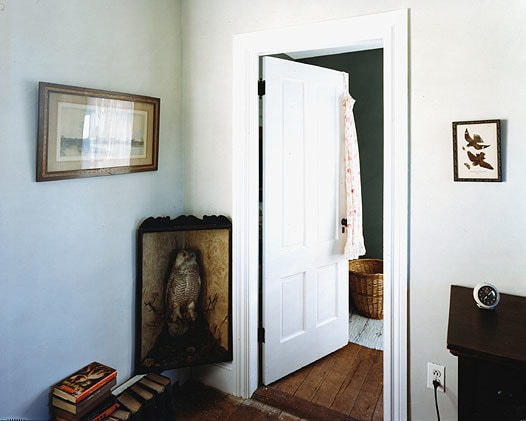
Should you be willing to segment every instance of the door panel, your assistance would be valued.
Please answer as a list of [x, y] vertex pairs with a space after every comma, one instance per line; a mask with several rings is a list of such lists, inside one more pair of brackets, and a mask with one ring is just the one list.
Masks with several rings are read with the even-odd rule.
[[282, 319], [282, 329], [280, 342], [284, 342], [297, 336], [304, 333], [305, 329], [305, 321], [304, 317], [305, 311], [305, 302], [301, 299], [297, 299], [297, 297], [304, 297], [305, 293], [305, 273], [300, 273], [284, 278], [282, 281], [281, 308], [286, 310], [286, 314], [283, 314]]
[[317, 278], [317, 306], [318, 312], [316, 326], [318, 327], [326, 323], [330, 323], [338, 317], [338, 281], [337, 265], [330, 265], [318, 269]]
[[265, 341], [263, 345], [263, 383], [268, 384], [344, 346], [348, 340], [348, 277], [347, 262], [343, 255], [345, 236], [340, 229], [340, 220], [344, 217], [343, 139], [341, 99], [344, 91], [344, 73], [298, 63], [266, 57], [263, 61], [263, 76], [266, 82], [266, 93], [263, 99], [263, 323], [265, 330]]

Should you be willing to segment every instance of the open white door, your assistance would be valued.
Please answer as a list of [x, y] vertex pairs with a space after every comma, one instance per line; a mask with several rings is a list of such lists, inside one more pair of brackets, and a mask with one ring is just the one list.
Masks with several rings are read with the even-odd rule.
[[345, 213], [343, 166], [343, 118], [342, 101], [344, 90], [344, 73], [266, 56], [263, 60], [263, 77], [265, 81], [265, 93], [263, 99], [263, 323], [265, 338], [262, 349], [263, 383], [268, 384], [346, 345], [348, 341], [348, 268], [343, 253], [345, 238], [340, 222]]

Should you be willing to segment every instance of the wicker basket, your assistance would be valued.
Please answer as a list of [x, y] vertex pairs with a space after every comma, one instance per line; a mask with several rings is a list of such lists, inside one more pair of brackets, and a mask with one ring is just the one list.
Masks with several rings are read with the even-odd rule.
[[349, 281], [350, 293], [355, 306], [359, 314], [366, 317], [376, 319], [383, 319], [383, 260], [379, 259], [359, 259], [349, 261]]

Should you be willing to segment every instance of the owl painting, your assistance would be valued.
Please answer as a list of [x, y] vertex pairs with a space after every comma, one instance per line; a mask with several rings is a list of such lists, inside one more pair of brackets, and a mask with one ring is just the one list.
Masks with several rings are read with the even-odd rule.
[[189, 328], [191, 323], [195, 321], [197, 317], [197, 303], [199, 296], [201, 285], [201, 279], [198, 265], [196, 255], [193, 251], [183, 249], [178, 252], [175, 259], [169, 275], [165, 294], [166, 310], [166, 316], [168, 327], [168, 331], [171, 336], [180, 335], [184, 334]]

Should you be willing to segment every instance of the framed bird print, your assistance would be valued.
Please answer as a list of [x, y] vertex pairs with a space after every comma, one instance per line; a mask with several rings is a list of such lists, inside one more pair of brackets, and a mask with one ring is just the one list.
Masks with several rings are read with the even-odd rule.
[[231, 284], [231, 221], [224, 216], [206, 216], [201, 219], [194, 216], [181, 216], [174, 219], [167, 217], [147, 218], [138, 227], [137, 263], [135, 363], [135, 373], [160, 372], [164, 370], [228, 361], [232, 361]]
[[461, 121], [452, 123], [453, 135], [453, 145], [454, 177], [454, 181], [494, 181], [498, 182], [502, 181], [501, 148], [501, 135], [500, 120], [482, 120], [480, 121]]

